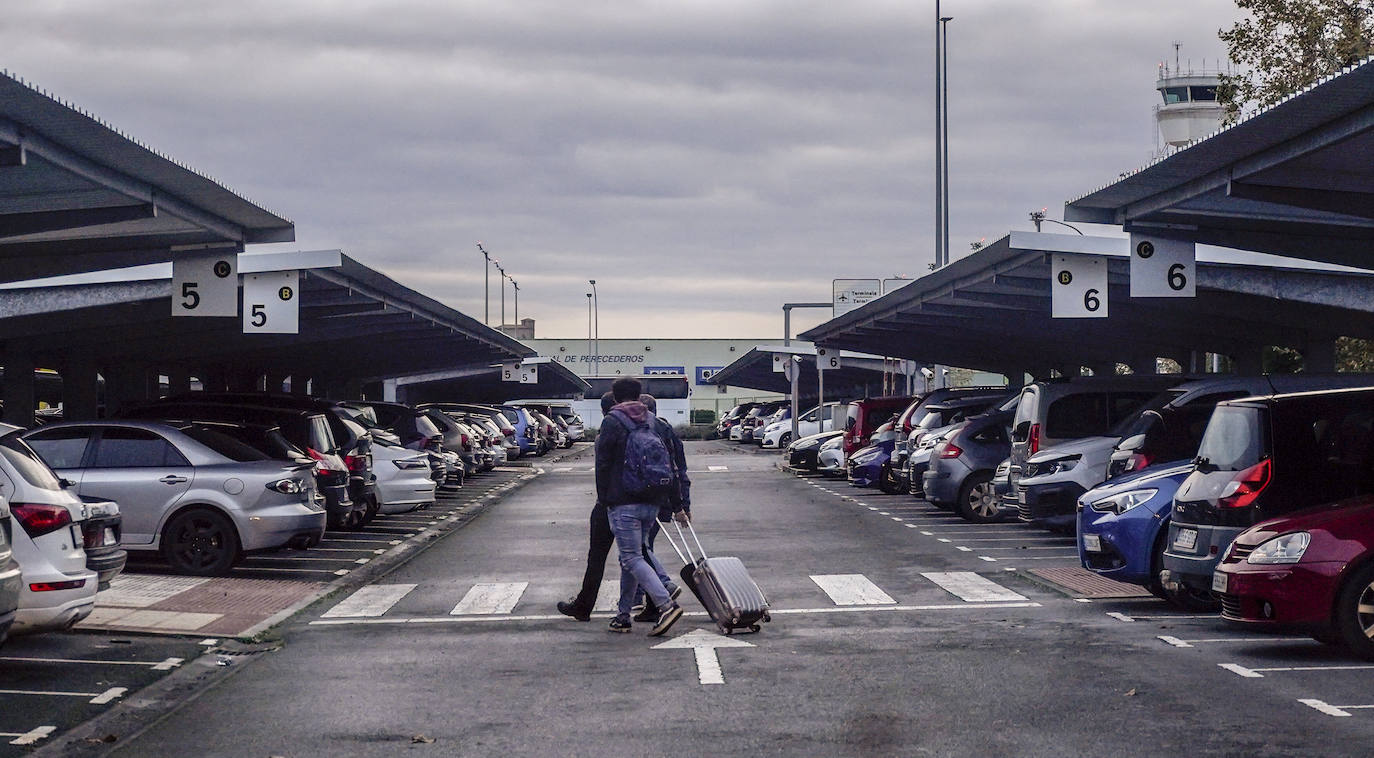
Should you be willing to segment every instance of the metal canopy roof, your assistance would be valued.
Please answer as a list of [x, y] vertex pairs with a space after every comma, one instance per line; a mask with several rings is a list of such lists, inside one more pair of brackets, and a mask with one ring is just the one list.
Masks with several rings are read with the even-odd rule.
[[[773, 371], [773, 356], [777, 354], [792, 355], [800, 358], [802, 371], [798, 378], [799, 402], [815, 402], [818, 397], [819, 379], [816, 369], [816, 352], [814, 347], [789, 345], [760, 345], [752, 348], [727, 366], [717, 371], [711, 378], [712, 384], [733, 386], [784, 394], [791, 393], [791, 384], [782, 373]], [[840, 351], [841, 367], [825, 371], [825, 391], [827, 399], [864, 397], [880, 391], [883, 383], [884, 359], [880, 356]]]
[[[0, 289], [0, 341], [29, 350], [39, 366], [60, 368], [72, 359], [107, 365], [141, 364], [160, 370], [184, 368], [193, 372], [218, 365], [232, 370], [243, 367], [270, 374], [304, 373], [318, 380], [372, 381], [401, 375], [476, 364], [485, 367], [499, 361], [535, 355], [534, 351], [512, 338], [407, 287], [336, 250], [239, 256], [241, 274], [300, 269], [300, 334], [242, 334], [238, 318], [173, 318], [170, 314], [171, 295], [170, 263], [135, 272], [109, 272], [103, 275], [65, 277], [31, 286]], [[92, 277], [107, 280], [93, 283], [71, 283]]]
[[[1162, 355], [1187, 364], [1191, 351], [1253, 356], [1265, 345], [1302, 346], [1329, 341], [1340, 335], [1374, 338], [1374, 273], [1261, 254], [1202, 247], [1198, 251], [1196, 298], [1162, 299], [1129, 298], [1129, 240], [1014, 231], [995, 243], [800, 336], [823, 346], [873, 352], [1018, 376], [1023, 371], [1043, 377], [1049, 370], [1125, 363], [1141, 370]], [[1108, 318], [1051, 319], [1050, 253], [1105, 256], [1108, 260], [1109, 285]]]
[[463, 369], [452, 369], [396, 378], [397, 399], [409, 403], [454, 401], [460, 399], [466, 402], [503, 402], [515, 399], [550, 398], [579, 398], [590, 390], [590, 385], [562, 363], [537, 358], [539, 383], [527, 384], [501, 381], [501, 366], [474, 366]]
[[1193, 241], [1363, 267], [1374, 267], [1374, 88], [1373, 57], [1119, 180], [1066, 204], [1065, 220], [1119, 225]]
[[145, 147], [94, 118], [7, 74], [0, 75], [0, 263], [0, 282], [169, 260], [182, 247], [216, 246], [241, 250], [245, 243], [294, 241], [293, 223], [242, 198], [215, 181]]

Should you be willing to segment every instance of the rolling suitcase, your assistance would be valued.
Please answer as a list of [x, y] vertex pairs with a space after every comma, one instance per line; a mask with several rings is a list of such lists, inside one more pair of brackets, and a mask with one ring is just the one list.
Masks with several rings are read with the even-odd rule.
[[737, 630], [760, 631], [759, 622], [771, 622], [768, 601], [738, 557], [707, 557], [693, 527], [688, 523], [688, 529], [701, 557], [695, 556], [678, 522], [672, 521], [682, 542], [682, 549], [664, 529], [664, 535], [684, 562], [679, 576], [701, 603], [722, 633], [728, 635]]

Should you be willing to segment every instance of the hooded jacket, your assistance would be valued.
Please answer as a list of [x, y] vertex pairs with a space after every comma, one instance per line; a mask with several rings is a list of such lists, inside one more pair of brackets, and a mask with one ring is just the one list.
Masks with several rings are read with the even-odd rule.
[[[615, 412], [620, 410], [636, 424], [650, 423], [662, 437], [662, 431], [657, 418], [650, 413], [645, 405], [637, 400], [618, 403], [603, 420], [595, 441], [595, 476], [598, 500], [609, 508], [630, 504], [651, 504], [674, 511], [681, 510], [680, 498], [666, 493], [653, 498], [631, 498], [624, 492], [622, 484], [626, 442], [630, 430]], [[669, 441], [665, 440], [671, 455], [673, 449]]]

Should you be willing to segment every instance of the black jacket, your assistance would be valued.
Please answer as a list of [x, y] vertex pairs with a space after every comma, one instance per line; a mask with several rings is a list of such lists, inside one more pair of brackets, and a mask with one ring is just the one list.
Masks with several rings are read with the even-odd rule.
[[[604, 417], [595, 442], [595, 476], [598, 501], [610, 508], [630, 504], [652, 504], [670, 512], [682, 511], [690, 502], [690, 483], [687, 479], [685, 457], [682, 444], [667, 422], [657, 417], [652, 417], [673, 461], [679, 484], [672, 491], [652, 498], [630, 497], [624, 492], [622, 483], [626, 441], [630, 430], [613, 412]], [[617, 404], [612, 410], [624, 413], [637, 423], [652, 418], [646, 406], [636, 400]]]

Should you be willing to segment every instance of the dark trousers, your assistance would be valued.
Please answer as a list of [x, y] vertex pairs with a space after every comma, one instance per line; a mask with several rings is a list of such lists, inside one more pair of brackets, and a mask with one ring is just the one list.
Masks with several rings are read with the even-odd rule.
[[[606, 506], [598, 502], [594, 505], [589, 518], [589, 547], [587, 555], [587, 564], [581, 589], [572, 602], [575, 607], [589, 611], [594, 608], [603, 578], [606, 562], [614, 544], [614, 535], [610, 528]], [[645, 557], [652, 550], [653, 536], [658, 535], [655, 527], [645, 547]], [[647, 601], [651, 606], [653, 601]]]

